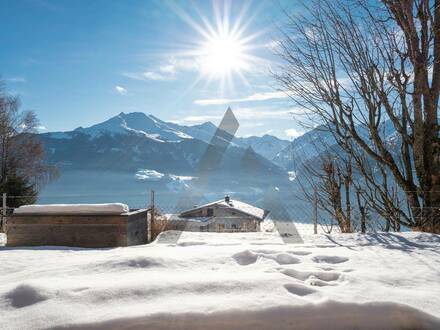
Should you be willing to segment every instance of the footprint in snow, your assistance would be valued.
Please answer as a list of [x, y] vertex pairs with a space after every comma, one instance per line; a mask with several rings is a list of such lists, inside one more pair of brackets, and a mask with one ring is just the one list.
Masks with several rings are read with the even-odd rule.
[[349, 260], [349, 258], [345, 257], [336, 256], [322, 255], [317, 255], [319, 256], [315, 256], [311, 259], [316, 263], [320, 263], [337, 264], [345, 262]]
[[306, 281], [311, 279], [313, 280], [317, 279], [321, 281], [328, 282], [337, 281], [341, 276], [341, 274], [337, 272], [312, 271], [300, 271], [293, 269], [279, 269], [280, 272], [285, 275], [296, 279], [302, 281]]
[[50, 298], [45, 294], [38, 288], [27, 284], [23, 284], [18, 286], [14, 289], [9, 292], [5, 295], [5, 298], [10, 301], [11, 305], [16, 308], [20, 308], [32, 305], [44, 301]]
[[254, 250], [252, 251], [256, 253], [269, 254], [273, 254], [286, 253], [298, 256], [302, 256], [309, 255], [312, 253], [308, 251], [297, 250], [299, 251], [280, 251], [265, 249], [260, 249], [258, 250]]
[[279, 251], [266, 249], [259, 249], [257, 250], [253, 250], [251, 251], [255, 253], [270, 254], [274, 254], [279, 253]]
[[266, 258], [271, 259], [277, 262], [278, 264], [283, 265], [293, 264], [297, 264], [301, 262], [298, 258], [292, 256], [292, 255], [284, 253], [279, 253], [279, 254], [272, 256], [266, 256]]
[[299, 250], [297, 251], [287, 251], [288, 253], [300, 256], [310, 255], [312, 253], [308, 251], [303, 251]]
[[196, 246], [201, 245], [205, 245], [208, 243], [204, 242], [193, 242], [189, 241], [187, 242], [183, 242], [176, 244], [181, 247]]
[[346, 269], [342, 271], [345, 272], [346, 272], [346, 273], [355, 271], [355, 269]]
[[[240, 265], [249, 265], [257, 262], [258, 259], [263, 259], [272, 260], [281, 265], [296, 264], [300, 263], [301, 260], [289, 254], [285, 253], [279, 253], [275, 251], [270, 251], [270, 253], [266, 253], [260, 252], [264, 250], [253, 251], [249, 250], [246, 250], [241, 252], [237, 253], [232, 256], [235, 261]], [[268, 252], [268, 249], [263, 251]]]
[[290, 293], [294, 295], [301, 296], [306, 296], [317, 292], [316, 290], [300, 284], [288, 284], [284, 285], [285, 289]]
[[311, 286], [321, 287], [328, 286], [332, 286], [336, 285], [335, 283], [329, 282], [324, 281], [317, 278], [313, 276], [312, 276], [306, 280], [305, 283]]
[[144, 268], [159, 267], [163, 265], [157, 260], [153, 258], [148, 257], [138, 256], [139, 257], [134, 257], [126, 259], [117, 260], [110, 262], [105, 263], [106, 268], [114, 269], [127, 268], [125, 267], [132, 268]]
[[243, 266], [252, 264], [256, 262], [258, 258], [258, 255], [248, 250], [246, 250], [241, 252], [240, 252], [233, 255], [232, 257], [238, 264]]

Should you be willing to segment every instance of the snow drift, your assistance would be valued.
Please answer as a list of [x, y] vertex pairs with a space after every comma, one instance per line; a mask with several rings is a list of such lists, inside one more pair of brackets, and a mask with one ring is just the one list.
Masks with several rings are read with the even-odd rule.
[[118, 203], [110, 203], [106, 204], [58, 204], [36, 205], [24, 205], [19, 207], [14, 210], [14, 214], [120, 214], [129, 212], [129, 208], [126, 204]]
[[439, 320], [427, 314], [407, 306], [390, 303], [359, 304], [353, 303], [342, 303], [330, 301], [317, 304], [307, 304], [300, 306], [281, 306], [264, 308], [260, 310], [229, 310], [211, 313], [200, 313], [196, 311], [176, 314], [160, 313], [144, 317], [124, 318], [116, 318], [110, 321], [98, 322], [63, 327], [63, 329], [92, 329], [96, 330], [117, 329], [133, 329], [175, 330], [179, 329], [204, 330], [229, 330], [270, 329], [283, 330], [314, 329], [337, 330], [345, 329], [368, 330], [392, 330], [437, 329], [440, 325]]

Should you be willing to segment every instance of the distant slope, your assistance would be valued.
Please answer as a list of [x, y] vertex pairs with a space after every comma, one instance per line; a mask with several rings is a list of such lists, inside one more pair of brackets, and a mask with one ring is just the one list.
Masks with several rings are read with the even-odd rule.
[[251, 147], [257, 153], [263, 156], [268, 159], [272, 159], [283, 150], [290, 145], [289, 141], [280, 139], [271, 135], [264, 135], [261, 137], [254, 136], [243, 138], [245, 137], [236, 137], [232, 142], [236, 144], [241, 147]]
[[323, 127], [317, 127], [294, 140], [272, 158], [272, 161], [282, 167], [290, 171], [296, 171], [297, 167], [304, 162], [315, 157], [325, 150], [327, 147], [337, 143], [330, 132]]

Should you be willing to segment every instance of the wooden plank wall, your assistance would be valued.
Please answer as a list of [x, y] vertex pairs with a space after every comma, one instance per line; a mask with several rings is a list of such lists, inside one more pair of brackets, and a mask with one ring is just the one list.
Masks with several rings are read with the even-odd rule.
[[118, 215], [21, 215], [19, 214], [8, 217], [6, 226], [7, 242], [7, 246], [25, 246], [50, 245], [84, 247], [109, 247], [124, 246], [147, 243], [147, 214], [146, 210], [139, 210], [139, 211]]

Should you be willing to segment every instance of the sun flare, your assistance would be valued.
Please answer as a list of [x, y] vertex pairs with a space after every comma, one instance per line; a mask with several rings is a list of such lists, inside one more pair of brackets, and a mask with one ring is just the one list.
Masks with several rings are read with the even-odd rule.
[[207, 83], [214, 81], [219, 81], [222, 89], [227, 86], [233, 88], [235, 78], [238, 78], [247, 85], [249, 84], [245, 76], [249, 73], [255, 72], [269, 63], [258, 55], [258, 49], [265, 48], [264, 44], [258, 44], [257, 39], [265, 33], [265, 29], [259, 30], [249, 33], [250, 27], [254, 17], [247, 12], [249, 7], [245, 4], [240, 8], [236, 6], [233, 15], [231, 9], [232, 2], [225, 1], [222, 6], [217, 2], [213, 2], [213, 13], [209, 16], [205, 14], [195, 5], [192, 15], [187, 12], [174, 3], [171, 8], [191, 27], [197, 32], [196, 38], [191, 41], [187, 40], [180, 55], [191, 62], [191, 66], [197, 70], [199, 74], [191, 88], [204, 79]]
[[234, 72], [239, 72], [247, 69], [246, 56], [244, 48], [241, 41], [230, 36], [219, 37], [221, 36], [215, 36], [207, 41], [202, 47], [200, 57], [200, 61], [203, 74], [207, 75], [214, 78], [220, 78], [226, 75], [228, 75]]

